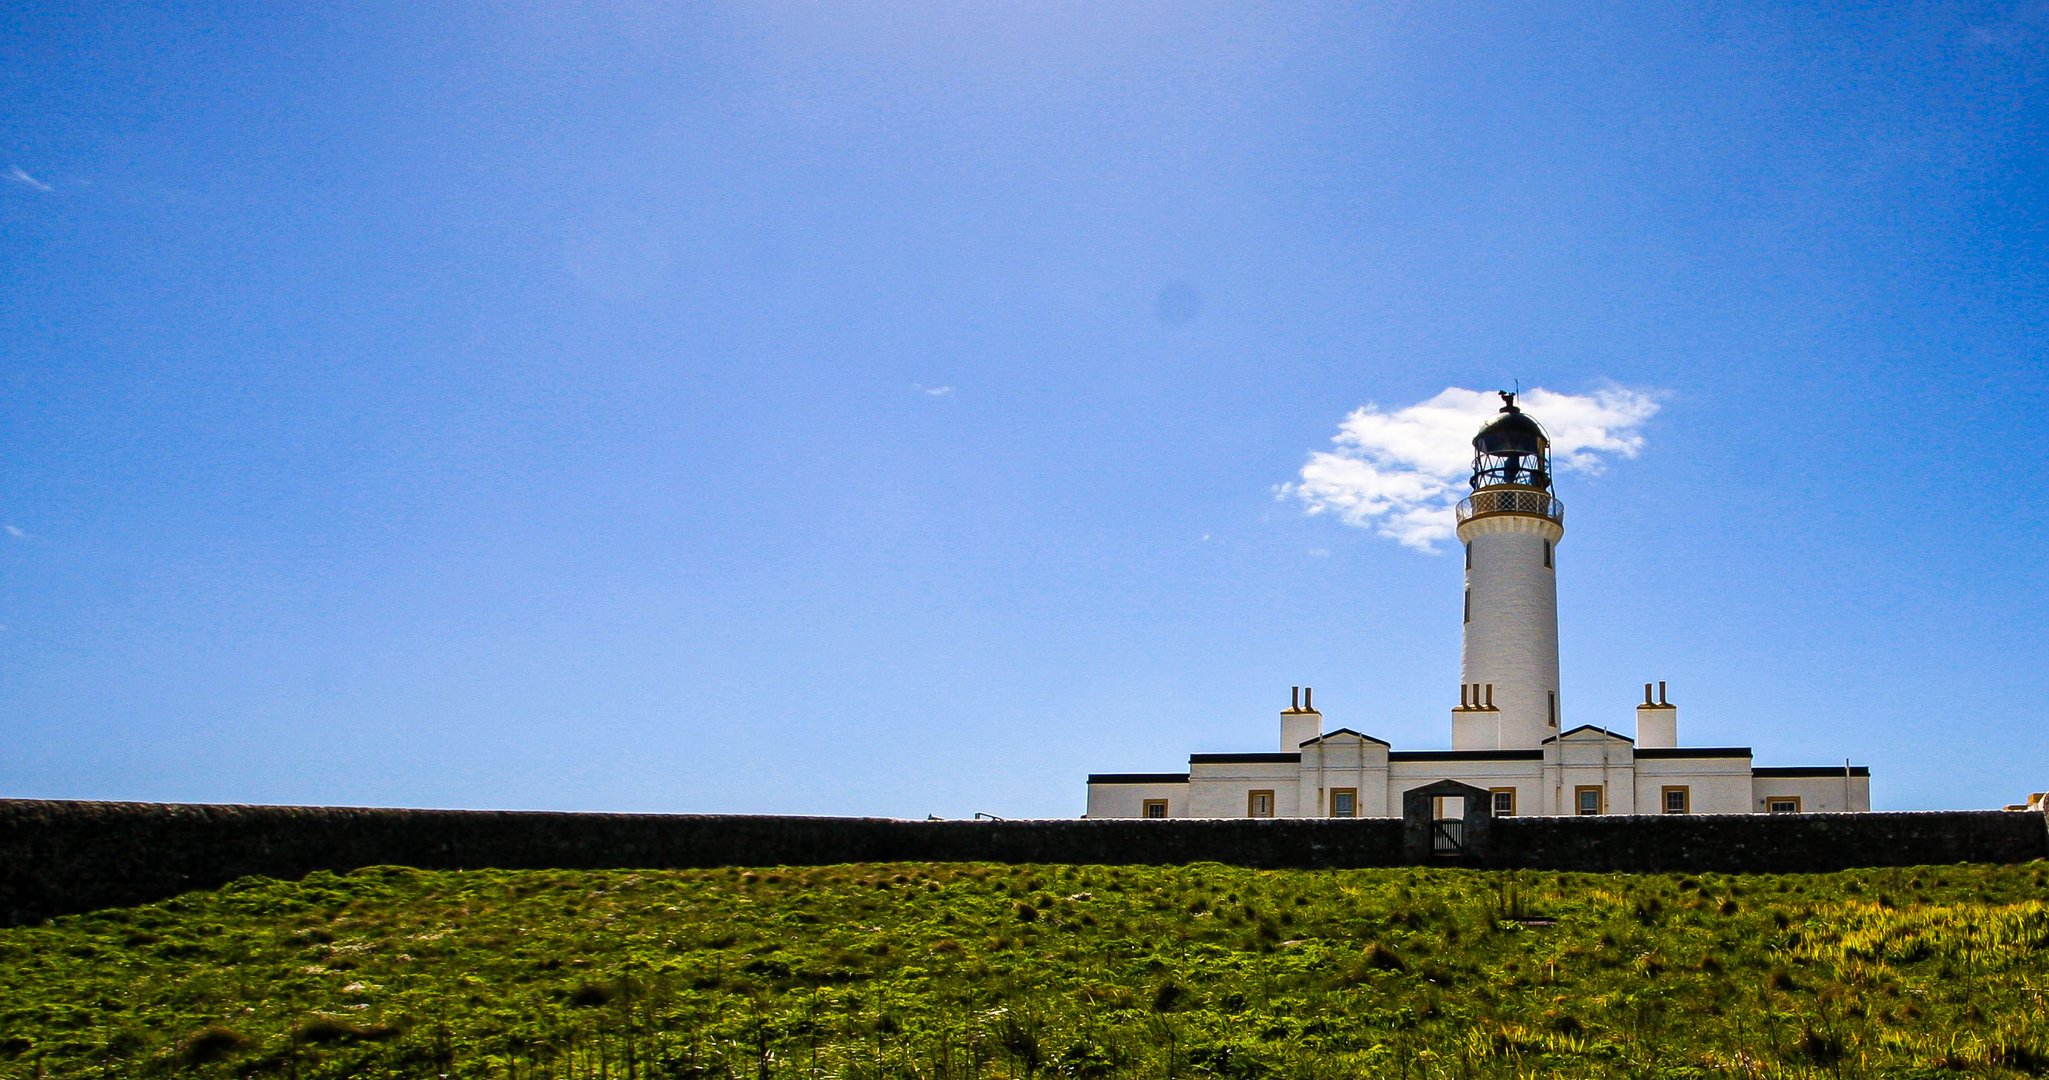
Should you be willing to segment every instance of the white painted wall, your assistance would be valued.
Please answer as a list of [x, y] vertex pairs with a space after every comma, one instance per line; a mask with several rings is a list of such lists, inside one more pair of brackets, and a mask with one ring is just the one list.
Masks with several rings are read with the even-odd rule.
[[1189, 817], [1246, 818], [1249, 792], [1268, 788], [1275, 791], [1275, 817], [1301, 817], [1299, 768], [1296, 762], [1275, 763], [1236, 763], [1190, 764]]
[[1189, 810], [1189, 785], [1185, 783], [1171, 784], [1114, 784], [1089, 784], [1086, 817], [1095, 819], [1141, 818], [1144, 804], [1146, 800], [1163, 799], [1168, 800], [1168, 817], [1175, 818], [1191, 816]]
[[1088, 786], [1088, 818], [1139, 818], [1147, 799], [1167, 799], [1170, 817], [1246, 818], [1249, 791], [1265, 789], [1275, 792], [1275, 817], [1327, 816], [1331, 789], [1356, 788], [1359, 816], [1400, 817], [1403, 792], [1446, 778], [1484, 789], [1514, 788], [1519, 816], [1571, 815], [1578, 785], [1602, 787], [1605, 814], [1661, 814], [1665, 786], [1687, 786], [1690, 814], [1763, 813], [1768, 795], [1797, 796], [1803, 812], [1869, 812], [1868, 776], [1754, 777], [1748, 757], [1638, 757], [1630, 742], [1589, 727], [1544, 745], [1541, 758], [1502, 761], [1392, 760], [1385, 744], [1344, 731], [1300, 748], [1300, 761], [1191, 763], [1189, 783], [1107, 783]]
[[1637, 813], [1634, 748], [1628, 741], [1612, 737], [1595, 730], [1588, 730], [1563, 737], [1545, 745], [1546, 813], [1567, 815], [1575, 813], [1577, 789], [1582, 786], [1600, 787], [1604, 793], [1602, 814], [1628, 814]]
[[1382, 793], [1388, 789], [1388, 749], [1384, 744], [1350, 735], [1335, 735], [1303, 748], [1298, 783], [1298, 804], [1308, 816], [1323, 816], [1329, 811], [1328, 791], [1341, 788], [1357, 789], [1357, 815], [1362, 817], [1381, 816], [1384, 812]]
[[1663, 789], [1667, 786], [1683, 786], [1689, 789], [1690, 812], [1696, 814], [1738, 814], [1751, 812], [1752, 779], [1750, 758], [1639, 758], [1635, 760], [1636, 791], [1635, 802], [1642, 814], [1659, 814], [1663, 812]]
[[1870, 808], [1869, 778], [1863, 776], [1847, 777], [1837, 774], [1823, 777], [1758, 777], [1753, 780], [1751, 812], [1765, 812], [1769, 796], [1795, 796], [1800, 798], [1802, 812], [1868, 812]]
[[1537, 760], [1519, 761], [1449, 763], [1438, 761], [1396, 761], [1391, 764], [1386, 798], [1387, 816], [1401, 817], [1403, 793], [1442, 779], [1451, 779], [1484, 789], [1515, 787], [1518, 793], [1518, 815], [1529, 816], [1542, 813], [1534, 807], [1542, 797], [1542, 762]]
[[1555, 566], [1545, 567], [1544, 546], [1547, 541], [1555, 547], [1564, 533], [1560, 524], [1534, 515], [1497, 514], [1471, 519], [1459, 526], [1458, 537], [1471, 548], [1471, 565], [1465, 574], [1468, 618], [1463, 633], [1461, 683], [1493, 686], [1494, 704], [1502, 710], [1500, 748], [1534, 748], [1563, 727], [1552, 727], [1551, 700], [1560, 688], [1559, 672]]

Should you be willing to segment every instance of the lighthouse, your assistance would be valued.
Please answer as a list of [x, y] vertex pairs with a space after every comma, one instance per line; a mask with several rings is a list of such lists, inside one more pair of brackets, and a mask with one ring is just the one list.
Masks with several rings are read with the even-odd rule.
[[1559, 669], [1556, 591], [1556, 549], [1564, 533], [1562, 504], [1552, 493], [1549, 439], [1541, 426], [1515, 404], [1515, 393], [1502, 392], [1502, 412], [1475, 436], [1470, 496], [1456, 506], [1457, 536], [1464, 548], [1464, 597], [1460, 703], [1453, 711], [1453, 750], [1530, 750], [1560, 732]]

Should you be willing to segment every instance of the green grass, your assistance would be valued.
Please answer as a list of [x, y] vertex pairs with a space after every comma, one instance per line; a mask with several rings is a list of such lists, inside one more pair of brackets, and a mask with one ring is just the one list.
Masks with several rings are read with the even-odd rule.
[[2013, 1076], [2049, 1074], [2049, 867], [2042, 865], [1890, 869], [1807, 876], [1651, 876], [1423, 871], [1266, 872], [1211, 865], [1167, 868], [915, 865], [665, 872], [423, 872], [389, 867], [289, 882], [255, 878], [160, 903], [0, 931], [0, 1077], [211, 1076], [597, 1077], [1476, 1076]]

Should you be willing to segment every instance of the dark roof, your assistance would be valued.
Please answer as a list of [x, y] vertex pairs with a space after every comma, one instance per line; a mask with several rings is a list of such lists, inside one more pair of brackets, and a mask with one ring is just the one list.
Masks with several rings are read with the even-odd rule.
[[1473, 439], [1474, 448], [1484, 453], [1498, 455], [1510, 453], [1525, 454], [1538, 454], [1547, 440], [1542, 427], [1532, 418], [1511, 405], [1503, 410], [1503, 414], [1483, 428]]
[[1478, 761], [1537, 760], [1542, 759], [1542, 751], [1537, 749], [1495, 749], [1491, 750], [1417, 751], [1394, 751], [1389, 754], [1390, 761], [1440, 761], [1445, 762]]
[[1744, 747], [1688, 747], [1666, 748], [1639, 748], [1635, 752], [1635, 756], [1640, 759], [1679, 758], [1752, 758], [1752, 749]]
[[1764, 778], [1818, 778], [1841, 777], [1847, 772], [1853, 776], [1866, 777], [1870, 775], [1868, 766], [1824, 766], [1820, 767], [1757, 767], [1752, 769], [1753, 777]]
[[1323, 733], [1311, 739], [1303, 741], [1300, 745], [1305, 746], [1339, 735], [1349, 735], [1384, 746], [1392, 746], [1388, 742], [1348, 728], [1340, 728], [1332, 731]]
[[1191, 764], [1260, 763], [1295, 763], [1300, 761], [1301, 753], [1287, 752], [1276, 752], [1272, 753], [1201, 753], [1191, 754], [1189, 759]]
[[1185, 773], [1116, 773], [1114, 774], [1090, 774], [1087, 781], [1089, 785], [1102, 784], [1147, 784], [1186, 783], [1190, 777]]
[[1543, 742], [1553, 742], [1584, 731], [1596, 731], [1613, 738], [1626, 742], [1633, 742], [1633, 740], [1616, 732], [1590, 724], [1584, 724], [1557, 735], [1546, 738]]

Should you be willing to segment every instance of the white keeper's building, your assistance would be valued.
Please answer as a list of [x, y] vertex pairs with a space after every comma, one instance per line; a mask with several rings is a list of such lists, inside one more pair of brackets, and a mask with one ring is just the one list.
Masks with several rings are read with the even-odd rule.
[[1504, 394], [1503, 413], [1476, 436], [1471, 496], [1457, 506], [1457, 535], [1464, 546], [1465, 586], [1460, 704], [1451, 711], [1452, 750], [1399, 750], [1371, 735], [1343, 727], [1326, 731], [1310, 690], [1301, 687], [1281, 716], [1278, 752], [1191, 754], [1186, 773], [1095, 773], [1088, 778], [1088, 818], [1401, 817], [1404, 791], [1451, 779], [1491, 792], [1494, 815], [1697, 814], [1870, 811], [1868, 767], [1760, 767], [1747, 747], [1688, 747], [1679, 745], [1676, 708], [1667, 702], [1663, 683], [1645, 686], [1632, 737], [1591, 725], [1561, 729], [1555, 571], [1565, 509], [1552, 493], [1548, 439], [1541, 426]]

